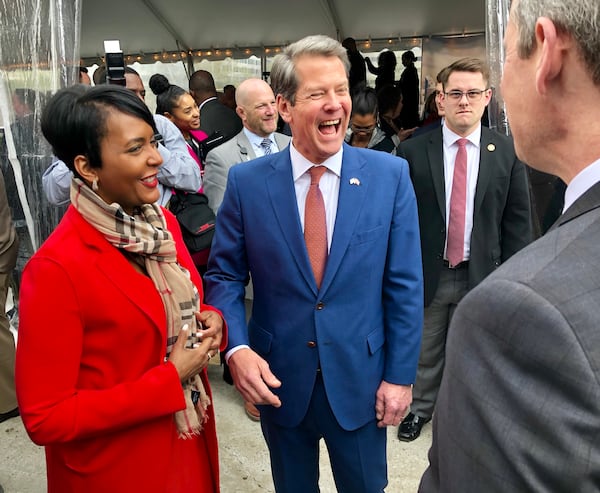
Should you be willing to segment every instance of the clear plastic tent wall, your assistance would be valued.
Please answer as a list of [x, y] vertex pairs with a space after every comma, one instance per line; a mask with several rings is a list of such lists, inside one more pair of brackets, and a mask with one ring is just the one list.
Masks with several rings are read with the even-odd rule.
[[41, 133], [39, 122], [42, 110], [49, 96], [59, 88], [75, 83], [78, 77], [79, 42], [81, 11], [81, 0], [0, 0], [0, 166], [6, 182], [7, 193], [20, 239], [20, 253], [17, 268], [17, 282], [25, 262], [52, 231], [64, 213], [65, 207], [60, 208], [49, 204], [42, 191], [41, 176], [52, 160], [52, 152]]
[[510, 0], [487, 0], [486, 39], [486, 48], [489, 67], [490, 65], [490, 79], [489, 84], [493, 89], [493, 97], [488, 108], [490, 127], [500, 132], [508, 135], [510, 131], [506, 115], [504, 101], [501, 93], [499, 89], [503, 71], [503, 65], [505, 56], [503, 42], [503, 38], [509, 16]]

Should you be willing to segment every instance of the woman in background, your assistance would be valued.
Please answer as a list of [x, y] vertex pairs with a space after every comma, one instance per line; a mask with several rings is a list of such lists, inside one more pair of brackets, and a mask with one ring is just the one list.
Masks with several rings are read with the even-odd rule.
[[207, 134], [200, 129], [200, 115], [198, 107], [190, 93], [179, 86], [171, 84], [165, 76], [161, 74], [154, 74], [149, 81], [150, 88], [156, 96], [156, 114], [163, 115], [178, 127], [187, 143], [190, 149], [190, 153], [196, 160], [203, 171], [203, 164], [201, 160], [200, 143], [207, 138]]
[[175, 217], [158, 205], [157, 172], [161, 164], [154, 119], [144, 103], [126, 88], [102, 85], [86, 90], [84, 85], [61, 90], [51, 99], [42, 116], [42, 131], [55, 153], [72, 171], [71, 203], [60, 224], [30, 260], [23, 273], [20, 296], [20, 320], [16, 367], [17, 394], [24, 424], [33, 442], [46, 447], [48, 493], [161, 492], [185, 492], [214, 493], [219, 491], [217, 440], [210, 390], [204, 368], [224, 343], [222, 315], [203, 303], [202, 283], [185, 247]]
[[400, 116], [400, 120], [404, 128], [415, 127], [419, 125], [419, 92], [420, 92], [418, 71], [414, 64], [416, 60], [415, 54], [410, 50], [403, 52], [401, 59], [404, 69], [401, 75], [399, 83], [402, 95], [403, 107]]
[[379, 126], [378, 121], [378, 113], [377, 96], [374, 89], [363, 86], [356, 91], [352, 98], [352, 112], [350, 120], [350, 125], [345, 139], [347, 143], [355, 147], [361, 147], [395, 154], [396, 145], [394, 143]]

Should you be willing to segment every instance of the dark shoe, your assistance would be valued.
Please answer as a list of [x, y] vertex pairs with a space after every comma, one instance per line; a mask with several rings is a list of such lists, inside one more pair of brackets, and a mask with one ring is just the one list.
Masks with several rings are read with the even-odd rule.
[[260, 421], [260, 412], [253, 403], [246, 401], [245, 400], [244, 405], [245, 411], [249, 418], [254, 421]]
[[9, 419], [19, 416], [19, 411], [18, 407], [14, 409], [5, 413], [1, 413], [0, 416], [0, 423], [1, 423]]
[[417, 416], [410, 412], [404, 419], [400, 425], [398, 431], [398, 437], [400, 441], [410, 442], [414, 440], [419, 437], [422, 428], [425, 424], [431, 420], [431, 418], [425, 418]]

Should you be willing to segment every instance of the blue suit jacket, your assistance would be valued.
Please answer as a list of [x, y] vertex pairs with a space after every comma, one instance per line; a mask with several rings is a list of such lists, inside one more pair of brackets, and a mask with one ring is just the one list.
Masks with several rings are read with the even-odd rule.
[[[206, 277], [207, 301], [222, 310], [228, 325], [229, 348], [246, 343], [268, 362], [272, 371], [283, 383], [276, 391], [282, 402], [281, 408], [263, 406], [260, 413], [283, 426], [296, 426], [307, 412], [319, 364], [330, 404], [341, 426], [350, 431], [375, 418], [375, 393], [382, 380], [397, 384], [410, 384], [414, 381], [419, 351], [423, 308], [421, 256], [416, 203], [406, 161], [384, 153], [344, 145], [337, 215], [328, 261], [320, 290], [316, 286], [305, 245], [297, 206], [289, 150], [231, 167], [217, 225]], [[254, 302], [250, 322], [246, 324], [243, 293], [250, 271], [254, 288]]]

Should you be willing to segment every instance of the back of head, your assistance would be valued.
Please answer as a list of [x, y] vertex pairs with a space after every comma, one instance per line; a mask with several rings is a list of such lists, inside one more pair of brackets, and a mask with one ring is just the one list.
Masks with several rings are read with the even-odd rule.
[[352, 114], [365, 115], [376, 115], [378, 110], [377, 94], [373, 88], [363, 86], [355, 92], [352, 98]]
[[52, 147], [54, 154], [66, 164], [68, 168], [76, 174], [74, 167], [75, 156], [82, 155], [88, 157], [91, 167], [101, 167], [101, 142], [108, 130], [106, 124], [110, 112], [120, 112], [143, 120], [156, 132], [154, 120], [147, 106], [131, 91], [119, 86], [105, 84], [90, 88], [84, 85], [76, 85], [59, 90], [50, 100], [42, 112], [41, 123], [42, 133]]
[[518, 32], [518, 53], [521, 58], [527, 58], [531, 55], [534, 46], [536, 21], [541, 17], [547, 17], [561, 30], [570, 34], [575, 42], [586, 66], [595, 85], [600, 85], [600, 2], [596, 0], [519, 0], [513, 3], [513, 13]]
[[198, 70], [192, 74], [189, 80], [189, 88], [190, 92], [211, 94], [212, 96], [216, 96], [217, 94], [216, 88], [213, 76], [210, 72], [203, 70]]
[[402, 62], [406, 64], [410, 63], [414, 63], [416, 61], [416, 57], [414, 53], [410, 50], [406, 51], [402, 54]]
[[355, 39], [351, 37], [346, 37], [342, 42], [342, 46], [351, 52], [357, 51], [356, 43]]
[[168, 79], [163, 74], [155, 74], [150, 77], [149, 84], [152, 91], [156, 96], [156, 114], [164, 115], [166, 113], [173, 113], [173, 109], [178, 106], [178, 103], [181, 96], [187, 94], [187, 91], [180, 87], [169, 83]]
[[348, 75], [350, 66], [346, 49], [337, 41], [325, 35], [312, 35], [304, 38], [286, 47], [281, 54], [277, 55], [274, 60], [271, 71], [271, 85], [276, 96], [280, 94], [293, 105], [295, 104], [295, 96], [298, 86], [298, 81], [295, 72], [295, 64], [298, 59], [303, 56], [311, 56], [338, 57], [342, 62]]
[[441, 81], [445, 89], [450, 75], [454, 72], [462, 72], [481, 73], [486, 84], [487, 84], [490, 78], [490, 73], [488, 65], [482, 59], [471, 57], [467, 57], [457, 60], [441, 71], [439, 75], [443, 80]]
[[378, 64], [380, 68], [384, 68], [390, 70], [394, 70], [397, 64], [397, 60], [394, 52], [389, 50], [384, 50], [386, 51], [381, 52], [378, 58]]
[[[101, 65], [94, 71], [93, 76], [93, 81], [95, 85], [107, 84], [107, 77], [106, 79], [107, 74], [106, 65]], [[137, 76], [141, 78], [138, 72], [132, 68], [126, 65], [125, 70], [125, 74], [132, 74]]]

